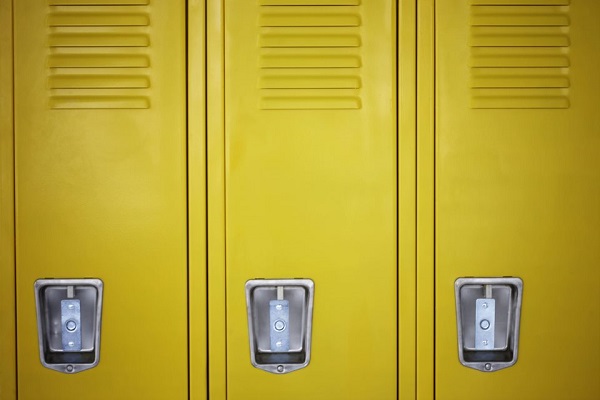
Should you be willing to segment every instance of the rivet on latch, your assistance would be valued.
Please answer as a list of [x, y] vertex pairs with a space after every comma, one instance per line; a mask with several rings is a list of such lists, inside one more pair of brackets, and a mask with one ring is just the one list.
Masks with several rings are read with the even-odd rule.
[[74, 371], [74, 369], [73, 365], [67, 365], [65, 369], [67, 373], [68, 371], [69, 373]]
[[283, 373], [284, 369], [283, 365], [278, 365], [277, 367], [277, 371], [281, 373], [282, 371]]
[[490, 371], [492, 367], [490, 363], [486, 363], [484, 367], [486, 371]]
[[284, 330], [286, 326], [285, 322], [281, 320], [277, 320], [274, 325], [274, 329], [279, 332]]
[[71, 332], [75, 331], [75, 330], [77, 327], [77, 323], [75, 321], [71, 320], [69, 320], [66, 324], [66, 329]]

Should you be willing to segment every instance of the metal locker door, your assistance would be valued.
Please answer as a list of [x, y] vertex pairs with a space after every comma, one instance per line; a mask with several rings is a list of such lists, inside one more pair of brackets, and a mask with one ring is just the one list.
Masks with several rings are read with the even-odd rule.
[[[215, 102], [209, 105], [209, 261], [210, 311], [210, 389], [215, 398], [256, 399], [271, 397], [326, 399], [395, 399], [397, 395], [397, 298], [396, 53], [396, 6], [394, 1], [356, 1], [229, 0], [209, 2], [209, 98]], [[270, 368], [270, 372], [252, 366], [249, 343], [245, 283], [255, 278], [274, 279], [302, 278], [314, 281], [314, 305], [310, 364], [287, 374], [285, 366]], [[277, 300], [276, 282], [270, 282], [271, 301]], [[226, 361], [221, 360], [220, 346], [226, 347]], [[226, 286], [223, 293], [216, 292], [223, 279]], [[224, 96], [224, 109], [220, 109], [218, 98]], [[276, 321], [289, 321], [287, 313]], [[268, 325], [269, 310], [263, 311]], [[290, 328], [293, 303], [290, 299]], [[268, 295], [262, 304], [269, 306]], [[282, 298], [288, 295], [284, 287]]]
[[[600, 25], [600, 3], [594, 0], [445, 0], [436, 2], [436, 262], [436, 399], [598, 399], [600, 391], [597, 381], [600, 352], [597, 333], [600, 327], [599, 254], [600, 232], [600, 119], [598, 111], [600, 87]], [[514, 365], [496, 372], [491, 364], [487, 373], [460, 364], [457, 349], [457, 314], [470, 308], [455, 309], [455, 279], [466, 277], [484, 278], [472, 298], [496, 298], [496, 323], [498, 319], [499, 296], [484, 296], [481, 287], [498, 282], [487, 278], [510, 276], [522, 279], [522, 304], [518, 358]], [[487, 317], [480, 317], [479, 327], [488, 329]], [[475, 325], [475, 307], [470, 319]], [[505, 282], [506, 293], [513, 289]], [[519, 280], [512, 285], [518, 291]]]
[[[61, 398], [101, 399], [188, 399], [186, 222], [185, 3], [142, 0], [32, 0], [14, 2], [16, 257], [18, 360], [18, 399]], [[49, 368], [61, 351], [82, 351], [90, 331], [77, 334], [78, 322], [93, 328], [95, 319], [84, 313], [94, 311], [103, 286], [99, 365], [81, 372], [71, 363], [61, 372]], [[41, 278], [77, 279], [52, 287], [40, 311], [42, 327], [48, 321], [64, 321], [63, 342], [56, 341], [43, 367], [39, 355], [34, 282]], [[79, 287], [93, 298], [78, 299]], [[48, 325], [45, 335], [55, 334], [55, 325]], [[39, 285], [57, 283], [44, 280]]]

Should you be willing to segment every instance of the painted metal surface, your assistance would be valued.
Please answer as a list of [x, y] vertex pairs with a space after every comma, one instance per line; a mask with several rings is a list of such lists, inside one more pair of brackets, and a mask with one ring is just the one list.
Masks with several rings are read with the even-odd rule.
[[399, 294], [397, 298], [399, 323], [398, 338], [398, 398], [403, 399], [411, 399], [416, 397], [416, 248], [416, 118], [416, 33], [416, 1], [398, 1], [398, 29], [397, 57], [398, 79], [397, 85], [398, 97], [397, 111], [398, 119], [398, 217], [398, 288]]
[[[40, 389], [63, 385], [40, 366], [35, 353], [35, 322], [30, 289], [35, 278], [101, 276], [107, 283], [107, 308], [142, 311], [107, 318], [108, 334], [102, 348], [113, 347], [97, 371], [79, 374], [70, 390], [90, 387], [89, 398], [115, 398], [115, 387], [124, 398], [187, 397], [187, 359], [189, 350], [191, 398], [206, 398], [205, 378], [208, 367], [212, 398], [246, 398], [281, 389], [319, 398], [305, 383], [314, 379], [316, 389], [340, 375], [345, 398], [393, 398], [398, 381], [401, 398], [433, 398], [434, 334], [437, 326], [435, 391], [440, 399], [465, 398], [482, 393], [519, 398], [598, 397], [598, 365], [586, 363], [575, 344], [588, 342], [583, 334], [599, 331], [597, 305], [599, 218], [598, 160], [598, 50], [597, 3], [592, 1], [542, 1], [510, 11], [520, 1], [430, 1], [416, 3], [366, 2], [344, 4], [332, 15], [306, 6], [309, 12], [296, 16], [277, 2], [208, 2], [209, 102], [204, 104], [204, 2], [189, 1], [188, 181], [189, 281], [186, 276], [185, 77], [183, 51], [183, 5], [136, 2], [131, 14], [110, 19], [111, 13], [73, 26], [68, 7], [38, 10], [27, 2], [15, 2], [16, 37], [17, 275], [21, 398], [34, 398]], [[347, 305], [342, 323], [325, 313], [315, 315], [315, 358], [300, 378], [271, 384], [248, 364], [242, 282], [254, 278], [312, 275], [329, 290], [317, 301]], [[520, 275], [527, 286], [519, 360], [515, 367], [487, 376], [460, 366], [457, 355], [452, 283], [459, 276]], [[14, 351], [12, 180], [12, 65], [1, 64], [2, 136], [2, 337], [3, 355]], [[135, 55], [122, 48], [116, 57], [97, 45], [72, 58], [90, 23], [136, 27], [118, 37], [94, 36], [91, 42], [140, 47]], [[144, 343], [153, 344], [168, 336], [176, 350], [139, 358], [115, 327], [146, 324]], [[11, 54], [11, 2], [2, 2], [1, 55]], [[2, 358], [2, 398], [14, 398], [14, 358]], [[80, 69], [106, 59], [141, 70], [108, 72], [106, 65], [82, 75]], [[206, 366], [206, 301], [210, 302], [210, 358]], [[348, 295], [362, 292], [379, 294], [377, 306]], [[138, 375], [166, 384], [145, 393]], [[347, 342], [333, 342], [327, 331], [354, 332]], [[138, 297], [126, 277], [140, 277], [145, 291]], [[166, 326], [154, 310], [168, 310], [177, 323]], [[313, 29], [316, 36], [305, 42], [296, 23]], [[329, 59], [319, 48], [332, 45], [344, 49]], [[365, 262], [387, 267], [365, 277]], [[189, 349], [186, 345], [187, 287], [189, 291]], [[354, 387], [366, 377], [378, 388]], [[379, 75], [369, 61], [384, 57]], [[205, 105], [208, 109], [209, 138], [204, 137]], [[204, 167], [209, 166], [207, 215]], [[600, 357], [593, 340], [586, 357]], [[379, 25], [376, 15], [380, 7], [389, 18]], [[544, 391], [527, 384], [533, 379], [544, 383]], [[353, 369], [355, 359], [369, 366], [367, 370]], [[371, 41], [368, 25], [382, 31]], [[206, 272], [206, 233], [209, 237], [208, 278]], [[171, 365], [166, 381], [160, 363]], [[398, 11], [398, 48], [393, 14]], [[419, 59], [415, 57], [415, 33], [419, 38]], [[280, 50], [301, 44], [299, 53]], [[328, 37], [324, 23], [339, 34]], [[364, 316], [373, 316], [375, 323], [364, 324]], [[394, 270], [397, 250], [401, 269]], [[565, 296], [553, 295], [577, 286]], [[583, 312], [570, 313], [576, 303]], [[560, 342], [562, 351], [549, 353]], [[89, 56], [99, 49], [103, 57]]]
[[435, 338], [434, 269], [434, 243], [435, 233], [431, 228], [434, 224], [435, 142], [435, 127], [434, 120], [435, 104], [434, 100], [435, 68], [434, 40], [435, 24], [435, 13], [434, 0], [417, 1], [417, 41], [418, 45], [417, 60], [416, 110], [417, 114], [416, 127], [416, 247], [416, 357], [416, 399], [433, 399], [435, 390], [434, 385], [434, 342]]
[[13, 39], [12, 2], [2, 1], [0, 5], [0, 152], [0, 339], [0, 394], [3, 400], [16, 400], [17, 391], [16, 378], [16, 347], [15, 278], [14, 223], [14, 145], [13, 130], [14, 126], [13, 113]]
[[[21, 105], [33, 99], [31, 107], [38, 110], [41, 103], [35, 102], [45, 95], [51, 109], [72, 110], [61, 113], [61, 118], [70, 115], [85, 116], [84, 120], [79, 121], [81, 125], [100, 119], [117, 133], [142, 128], [144, 124], [134, 118], [134, 123], [124, 127], [113, 124], [103, 118], [107, 108], [152, 109], [152, 92], [157, 83], [153, 76], [147, 77], [144, 73], [156, 74], [156, 68], [146, 69], [167, 56], [156, 60], [153, 53], [156, 45], [147, 27], [150, 21], [155, 22], [153, 14], [147, 7], [148, 1], [121, 1], [107, 13], [95, 13], [99, 8], [76, 7], [73, 2], [51, 1], [44, 10], [32, 8], [29, 3], [23, 4], [16, 18], [20, 31], [19, 46], [30, 47], [28, 53], [33, 59], [24, 61], [21, 51], [18, 62], [26, 64], [27, 68], [21, 67], [17, 79], [25, 92], [18, 95], [28, 101], [21, 100]], [[204, 209], [203, 160], [206, 156], [204, 152], [203, 113], [204, 108], [203, 73], [204, 64], [202, 23], [204, 19], [204, 2], [192, 1], [188, 3], [190, 23], [188, 48], [190, 72], [189, 109], [189, 177], [189, 199], [195, 206], [189, 208], [190, 243], [195, 244], [190, 254], [190, 337], [195, 340], [190, 345], [191, 388], [194, 398], [204, 397], [205, 349], [202, 344], [206, 336], [204, 314], [206, 299], [201, 293], [206, 290], [203, 271], [205, 254], [202, 249], [205, 241], [204, 222]], [[3, 134], [3, 186], [2, 197], [3, 237], [2, 244], [7, 251], [2, 252], [4, 261], [2, 271], [6, 277], [7, 289], [2, 292], [7, 298], [2, 304], [10, 311], [14, 296], [11, 275], [14, 271], [14, 261], [12, 257], [12, 181], [12, 120], [12, 72], [10, 63], [2, 63], [3, 79]], [[414, 33], [411, 29], [414, 25], [414, 10], [408, 2], [404, 2], [400, 16], [403, 20], [402, 58], [398, 61], [401, 65], [403, 85], [401, 106], [398, 111], [404, 116], [402, 120], [403, 132], [402, 143], [398, 143], [399, 151], [406, 155], [402, 160], [402, 182], [414, 182], [414, 158], [411, 149], [414, 139], [413, 131], [410, 127], [414, 122], [413, 90], [414, 64], [411, 59], [414, 55]], [[402, 307], [403, 326], [413, 325], [414, 305], [414, 286], [410, 283], [414, 272], [414, 268], [405, 268], [403, 274], [399, 274], [399, 285], [403, 286], [404, 299], [398, 307]], [[29, 129], [29, 124], [44, 128], [39, 131], [62, 134], [61, 128], [65, 129], [77, 124], [74, 117], [68, 117], [60, 122], [51, 119], [48, 125], [48, 114], [41, 112], [39, 121], [25, 121], [23, 130], [19, 130], [19, 135]], [[403, 386], [403, 392], [410, 392], [414, 378], [414, 352], [411, 345], [405, 345], [407, 351], [402, 353], [399, 373], [408, 384]], [[12, 54], [11, 20], [12, 12], [11, 3], [3, 1], [3, 59], [8, 60]], [[401, 246], [410, 250], [403, 253], [404, 265], [410, 265], [414, 229], [410, 229], [410, 224], [405, 224], [400, 238]], [[2, 386], [2, 396], [8, 396], [14, 381], [14, 361], [4, 357], [5, 365], [2, 376], [6, 381]], [[14, 350], [14, 341], [9, 340], [15, 331], [9, 317], [13, 312], [4, 312], [3, 317], [3, 344], [10, 350]], [[123, 205], [122, 203], [110, 205], [103, 201], [101, 195], [96, 200], [88, 203], [89, 207], [98, 206], [98, 221]], [[403, 199], [403, 215], [407, 221], [413, 217], [414, 197], [410, 194], [412, 190], [409, 185], [400, 195]], [[121, 45], [151, 47], [150, 53], [144, 50], [132, 55], [125, 47], [113, 54], [103, 46], [103, 40], [108, 40], [117, 47]], [[48, 155], [60, 153], [59, 147], [63, 147], [64, 154], [69, 152], [69, 143], [59, 140], [45, 150], [37, 149], [38, 153], [32, 153], [31, 158], [43, 152]], [[24, 20], [37, 20], [48, 29], [44, 32], [24, 32]], [[146, 68], [105, 75], [110, 65], [96, 65], [101, 60], [126, 68]], [[91, 178], [87, 187], [81, 175], [86, 171], [85, 167], [75, 179], [81, 179], [84, 187], [92, 188], [102, 178], [108, 176], [100, 174]], [[399, 339], [404, 344], [414, 343], [414, 331], [406, 328]], [[86, 28], [101, 25], [108, 35], [87, 35]], [[50, 55], [45, 63], [43, 53], [42, 34], [47, 36]], [[73, 248], [79, 253], [90, 249], [91, 245], [78, 247], [84, 239], [75, 242]], [[50, 263], [66, 254], [65, 246], [55, 251]], [[345, 21], [354, 24], [361, 19], [355, 17], [347, 18], [342, 16], [333, 22]], [[101, 146], [112, 143], [110, 138], [99, 138], [94, 144]], [[85, 44], [91, 40], [92, 46], [78, 54], [78, 48]], [[107, 226], [97, 237], [103, 237], [113, 233]], [[32, 71], [36, 82], [28, 82], [23, 78]], [[74, 178], [68, 173], [62, 174], [56, 173], [53, 178]], [[25, 361], [22, 366], [26, 376], [29, 368], [34, 366]], [[88, 125], [83, 130], [92, 133], [100, 128]], [[93, 211], [74, 208], [84, 217]], [[40, 76], [46, 74], [49, 86], [42, 85]], [[98, 160], [90, 159], [87, 168], [101, 167], [93, 164]], [[97, 67], [96, 71], [88, 70], [83, 75], [81, 68]], [[73, 112], [74, 109], [97, 110], [93, 112]], [[83, 268], [64, 268], [69, 270], [84, 273]], [[110, 257], [106, 255], [97, 261], [95, 266]], [[113, 31], [119, 35], [111, 35], [111, 26], [120, 26]], [[130, 26], [139, 27], [130, 32], [124, 32]], [[30, 237], [24, 232], [21, 237], [25, 242]], [[213, 294], [223, 290], [214, 285]], [[138, 89], [144, 90], [144, 95], [138, 96], [131, 93], [140, 93]], [[51, 215], [53, 205], [50, 201], [47, 205]], [[88, 4], [102, 5], [103, 1], [95, 1]], [[103, 394], [91, 391], [90, 396], [99, 396]], [[349, 84], [356, 86], [358, 81], [354, 78]], [[21, 109], [18, 114], [23, 115], [30, 111]], [[41, 15], [49, 10], [47, 18], [42, 19]], [[77, 259], [86, 257], [80, 254], [71, 257]], [[31, 8], [31, 15], [25, 12], [25, 8]], [[27, 203], [27, 192], [21, 200]], [[32, 277], [37, 274], [35, 267], [31, 272]], [[22, 396], [28, 396], [28, 390], [24, 390]], [[48, 90], [41, 95], [41, 87]], [[103, 96], [114, 92], [117, 96]], [[126, 8], [129, 13], [119, 14]], [[23, 384], [27, 382], [28, 377], [22, 379]], [[25, 215], [28, 209], [21, 207]], [[219, 18], [218, 12], [211, 17]], [[119, 192], [121, 199], [126, 193]], [[22, 182], [26, 173], [21, 173]], [[116, 112], [124, 116], [125, 111]], [[120, 178], [112, 176], [114, 182]], [[218, 372], [213, 372], [212, 376], [218, 376]], [[50, 267], [55, 271], [62, 268]], [[48, 179], [48, 186], [54, 182]], [[49, 222], [42, 221], [42, 227]], [[66, 198], [74, 193], [66, 193]], [[267, 23], [270, 17], [264, 16]], [[84, 139], [80, 144], [87, 144]], [[39, 185], [38, 181], [31, 186]], [[28, 321], [25, 314], [23, 320]]]
[[[600, 121], [598, 112], [600, 81], [599, 3], [593, 0], [553, 1], [456, 1], [436, 1], [436, 276], [436, 399], [479, 399], [484, 392], [487, 399], [597, 399], [600, 394], [598, 381], [600, 348], [597, 340], [589, 340], [600, 330], [600, 293], [597, 289], [600, 279], [600, 156]], [[520, 276], [525, 289], [522, 311], [518, 362], [510, 368], [490, 374], [461, 366], [457, 357], [454, 303], [454, 280], [462, 276]], [[538, 5], [534, 14], [513, 6], [526, 3]], [[493, 74], [493, 79], [480, 79], [486, 74]]]
[[[99, 1], [84, 7], [66, 1], [14, 1], [15, 46], [16, 221], [18, 369], [19, 399], [57, 398], [116, 399], [188, 399], [186, 201], [186, 133], [185, 2], [122, 1], [118, 7]], [[33, 286], [35, 279], [48, 277], [63, 278], [98, 277], [104, 281], [101, 363], [95, 368], [72, 376], [45, 369], [39, 362]]]
[[202, 0], [187, 0], [187, 168], [187, 184], [188, 206], [187, 212], [188, 228], [188, 276], [189, 382], [189, 396], [191, 400], [204, 400], [208, 395], [207, 385], [208, 367], [207, 347], [208, 343], [207, 315], [207, 185], [206, 168], [207, 164], [206, 107], [206, 2]]
[[[335, 14], [325, 5], [303, 12], [303, 6], [269, 5], [265, 2], [225, 1], [224, 6], [224, 130], [221, 137], [224, 142], [224, 238], [227, 317], [227, 399], [248, 399], [274, 396], [290, 398], [331, 398], [331, 390], [345, 399], [395, 399], [397, 395], [397, 349], [396, 120], [396, 7], [392, 1], [361, 2], [359, 6], [341, 6]], [[313, 345], [310, 366], [287, 375], [274, 375], [253, 368], [249, 363], [244, 284], [250, 278], [281, 278], [286, 277], [310, 277], [319, 288], [313, 320]], [[319, 55], [325, 46], [335, 46], [335, 65], [304, 68], [297, 64]], [[301, 29], [307, 23], [300, 15], [323, 16], [323, 22]], [[215, 169], [208, 179], [218, 183], [222, 169]], [[353, 332], [341, 337], [337, 332]], [[347, 66], [346, 62], [355, 63], [359, 67]]]

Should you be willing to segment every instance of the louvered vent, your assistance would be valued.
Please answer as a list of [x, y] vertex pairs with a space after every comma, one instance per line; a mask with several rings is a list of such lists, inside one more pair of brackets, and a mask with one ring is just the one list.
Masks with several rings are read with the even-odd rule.
[[273, 110], [280, 109], [294, 110], [305, 109], [361, 109], [360, 89], [361, 85], [361, 9], [359, 0], [260, 0], [259, 29], [259, 69], [260, 108]]
[[569, 47], [570, 43], [569, 30], [569, 0], [471, 0], [471, 104], [473, 108], [509, 109], [550, 108], [569, 108]]
[[149, 27], [150, 23], [149, 0], [48, 0], [49, 10], [47, 19], [49, 55], [48, 59], [49, 77], [48, 81], [50, 93], [49, 104], [52, 109], [141, 109], [150, 107], [150, 61], [149, 50], [150, 42]]

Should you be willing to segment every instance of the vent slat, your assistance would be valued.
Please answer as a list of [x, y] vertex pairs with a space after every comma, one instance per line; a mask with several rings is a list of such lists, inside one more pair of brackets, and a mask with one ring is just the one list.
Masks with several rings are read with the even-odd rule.
[[53, 54], [49, 56], [48, 63], [49, 67], [54, 68], [76, 68], [80, 67], [97, 68], [112, 68], [119, 67], [144, 68], [150, 66], [150, 61], [148, 56], [143, 54]]
[[490, 109], [550, 109], [554, 108], [561, 109], [568, 108], [570, 104], [566, 89], [524, 89], [507, 88], [503, 89], [472, 89], [471, 107], [475, 108]]
[[310, 53], [300, 54], [261, 54], [260, 59], [260, 64], [261, 68], [359, 68], [361, 64], [360, 56], [356, 55], [331, 55], [333, 54], [320, 55], [312, 49]]
[[148, 97], [142, 96], [126, 96], [122, 95], [108, 96], [95, 95], [91, 96], [77, 95], [79, 96], [52, 96], [50, 99], [50, 107], [53, 109], [146, 109], [150, 107], [150, 101]]
[[315, 27], [305, 28], [291, 27], [287, 28], [277, 27], [262, 28], [262, 30], [259, 41], [261, 47], [359, 47], [361, 43], [360, 35], [358, 31], [351, 28], [325, 27]]
[[140, 13], [136, 14], [130, 13], [96, 13], [88, 12], [86, 13], [53, 13], [48, 16], [48, 25], [53, 27], [58, 26], [145, 26], [149, 25], [149, 15]]
[[361, 108], [361, 99], [357, 96], [282, 96], [264, 96], [261, 100], [261, 109], [268, 110], [334, 110], [338, 109], [355, 110]]
[[471, 67], [531, 67], [535, 68], [562, 67], [569, 67], [569, 61], [568, 53], [562, 48], [541, 47], [479, 47], [475, 48], [471, 48]]
[[266, 11], [262, 12], [259, 17], [259, 26], [264, 27], [346, 27], [360, 26], [361, 22], [360, 16], [356, 11], [356, 7], [339, 6], [335, 7], [302, 6], [288, 7], [271, 7]]
[[49, 77], [49, 85], [51, 89], [64, 88], [147, 88], [151, 85], [148, 76], [136, 75], [70, 75], [57, 75]]
[[360, 5], [360, 0], [260, 0], [259, 3], [262, 6], [356, 6]]
[[48, 0], [48, 4], [51, 6], [89, 6], [87, 5], [96, 6], [129, 6], [148, 5], [150, 0]]
[[97, 33], [97, 32], [91, 32], [87, 33], [51, 33], [48, 38], [48, 43], [50, 47], [146, 47], [150, 45], [150, 41], [148, 35], [142, 34]]
[[491, 5], [500, 6], [504, 5], [527, 6], [537, 6], [560, 5], [565, 5], [565, 6], [570, 4], [570, 0], [471, 0], [471, 5]]

